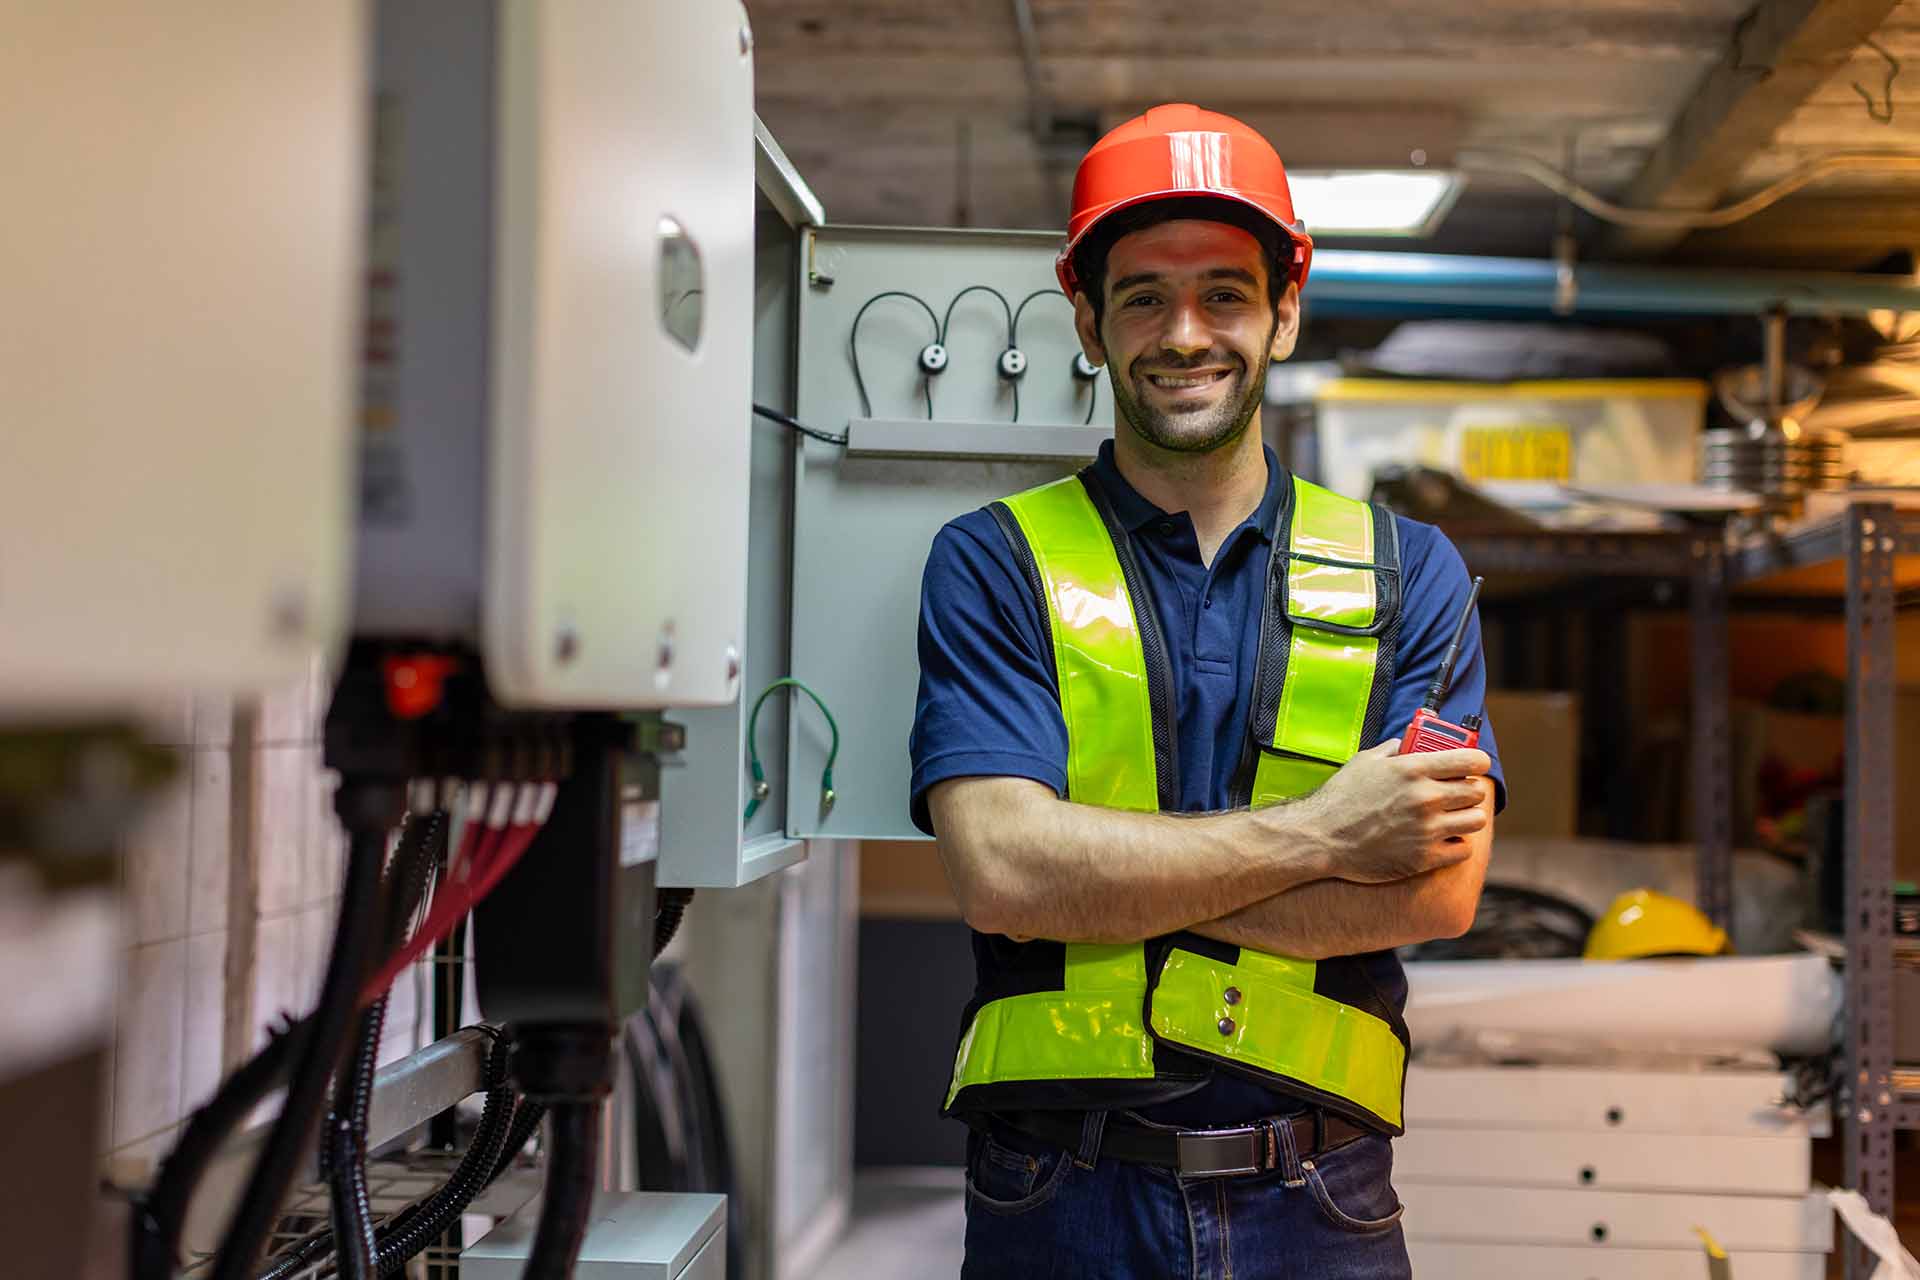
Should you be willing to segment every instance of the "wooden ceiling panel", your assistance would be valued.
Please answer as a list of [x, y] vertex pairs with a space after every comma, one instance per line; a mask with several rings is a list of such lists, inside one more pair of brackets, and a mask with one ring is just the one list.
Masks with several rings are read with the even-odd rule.
[[[1736, 31], [1757, 0], [1383, 0], [1379, 3], [1311, 6], [1274, 0], [1188, 4], [1172, 12], [1159, 0], [1031, 0], [1040, 87], [1054, 112], [1106, 128], [1155, 102], [1189, 100], [1235, 113], [1269, 135], [1294, 167], [1401, 166], [1417, 148], [1444, 166], [1464, 147], [1518, 148], [1559, 167], [1575, 137], [1579, 180], [1610, 194], [1622, 193], [1658, 148], [1678, 114], [1733, 48]], [[760, 113], [838, 221], [1050, 227], [1060, 224], [1074, 146], [1045, 150], [1031, 137], [1029, 83], [1012, 0], [752, 0]], [[1754, 189], [1815, 154], [1838, 148], [1920, 147], [1920, 0], [1895, 7], [1876, 36], [1907, 68], [1894, 87], [1895, 123], [1875, 124], [1851, 86], [1855, 79], [1878, 90], [1886, 64], [1865, 47], [1816, 85], [1737, 174], [1734, 194]], [[1794, 243], [1827, 258], [1920, 239], [1908, 222], [1920, 186], [1882, 177], [1834, 180], [1735, 231], [1690, 237], [1682, 255], [1788, 257]], [[1478, 250], [1540, 254], [1554, 201], [1524, 179], [1476, 173], [1456, 217], [1474, 216], [1464, 240]], [[1847, 226], [1846, 195], [1872, 196]], [[1797, 0], [1812, 7], [1859, 0]]]

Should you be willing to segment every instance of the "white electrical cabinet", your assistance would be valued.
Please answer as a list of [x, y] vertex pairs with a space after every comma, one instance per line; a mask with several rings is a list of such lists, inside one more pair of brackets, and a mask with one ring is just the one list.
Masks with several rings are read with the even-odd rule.
[[0, 12], [0, 174], [0, 544], [0, 701], [10, 710], [123, 702], [146, 691], [194, 687], [264, 690], [297, 679], [341, 635], [346, 610], [355, 353], [359, 347], [365, 134], [365, 9], [348, 3], [235, 6], [218, 0], [71, 0], [61, 4], [9, 3]]
[[738, 696], [746, 593], [755, 193], [752, 34], [739, 2], [631, 4], [623, 0], [508, 0], [454, 7], [422, 0], [383, 0], [378, 9], [370, 311], [382, 340], [370, 346], [355, 628], [359, 634], [478, 645], [494, 695], [508, 707], [623, 708], [717, 706]]

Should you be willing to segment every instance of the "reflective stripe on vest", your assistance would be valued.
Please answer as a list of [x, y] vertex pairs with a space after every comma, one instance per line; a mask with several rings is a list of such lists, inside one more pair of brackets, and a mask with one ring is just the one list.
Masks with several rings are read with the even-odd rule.
[[[1391, 1026], [1376, 1016], [1315, 992], [1315, 962], [1241, 948], [1234, 965], [1175, 946], [1152, 984], [1143, 943], [1116, 945], [1067, 944], [1063, 989], [1004, 997], [981, 1006], [959, 1044], [948, 1104], [968, 1085], [1047, 1080], [1136, 1080], [1154, 1077], [1153, 1037], [1141, 1023], [1144, 1007], [1159, 1038], [1287, 1084], [1346, 1100], [1398, 1130], [1406, 1051]], [[1079, 476], [1005, 499], [1033, 557], [1051, 628], [1062, 713], [1068, 733], [1069, 799], [1134, 812], [1159, 809], [1151, 705], [1140, 628], [1112, 539]], [[1379, 640], [1364, 634], [1379, 613], [1370, 509], [1295, 478], [1286, 571], [1290, 640], [1271, 750], [1260, 749], [1253, 782], [1255, 808], [1309, 793], [1358, 750], [1373, 687]]]
[[1275, 724], [1274, 752], [1261, 751], [1254, 780], [1252, 806], [1257, 808], [1310, 793], [1359, 750], [1380, 644], [1377, 638], [1326, 630], [1324, 623], [1359, 631], [1373, 626], [1378, 606], [1371, 513], [1366, 504], [1343, 498], [1296, 478], [1286, 571], [1286, 596], [1292, 627], [1285, 679]]
[[[1150, 700], [1142, 645], [1116, 553], [1105, 527], [1080, 479], [1069, 477], [1007, 501], [1032, 552], [1046, 598], [1062, 712], [1069, 729], [1068, 788], [1076, 801], [1129, 811], [1153, 812], [1159, 807]], [[1153, 1078], [1153, 1045], [1144, 1025], [1145, 958], [1140, 944], [1067, 944], [1064, 990], [1006, 997], [982, 1006], [961, 1041], [947, 1103], [966, 1085], [1008, 1080]]]

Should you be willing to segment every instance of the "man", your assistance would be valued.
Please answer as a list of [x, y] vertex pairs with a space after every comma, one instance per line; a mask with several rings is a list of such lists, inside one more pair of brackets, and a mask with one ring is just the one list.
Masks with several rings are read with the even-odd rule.
[[[1391, 948], [1465, 931], [1474, 916], [1502, 786], [1490, 727], [1480, 749], [1396, 756], [1397, 741], [1431, 684], [1470, 587], [1459, 555], [1438, 531], [1291, 479], [1261, 443], [1260, 410], [1267, 364], [1292, 354], [1311, 251], [1273, 147], [1243, 123], [1189, 106], [1164, 106], [1113, 131], [1081, 163], [1060, 271], [1086, 355], [1107, 368], [1115, 405], [1115, 438], [1084, 473], [953, 520], [935, 539], [923, 582], [920, 695], [912, 744], [915, 822], [933, 835], [974, 939], [979, 983], [965, 1014], [946, 1110], [970, 1123], [965, 1277], [1390, 1277], [1410, 1274], [1389, 1173], [1406, 1066], [1405, 979]], [[1480, 713], [1485, 675], [1473, 626], [1442, 714], [1454, 721]]]

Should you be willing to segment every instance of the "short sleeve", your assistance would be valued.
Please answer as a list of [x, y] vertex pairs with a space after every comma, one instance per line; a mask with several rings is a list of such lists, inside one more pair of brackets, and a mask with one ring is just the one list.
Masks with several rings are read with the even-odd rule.
[[926, 791], [941, 781], [964, 776], [1014, 776], [1032, 779], [1065, 794], [1068, 739], [1058, 702], [1052, 649], [1038, 602], [1013, 560], [1012, 549], [991, 514], [983, 508], [948, 524], [936, 535], [923, 573], [918, 633], [920, 676], [914, 724], [909, 745], [912, 766], [911, 813], [917, 828], [934, 835], [926, 803]]

